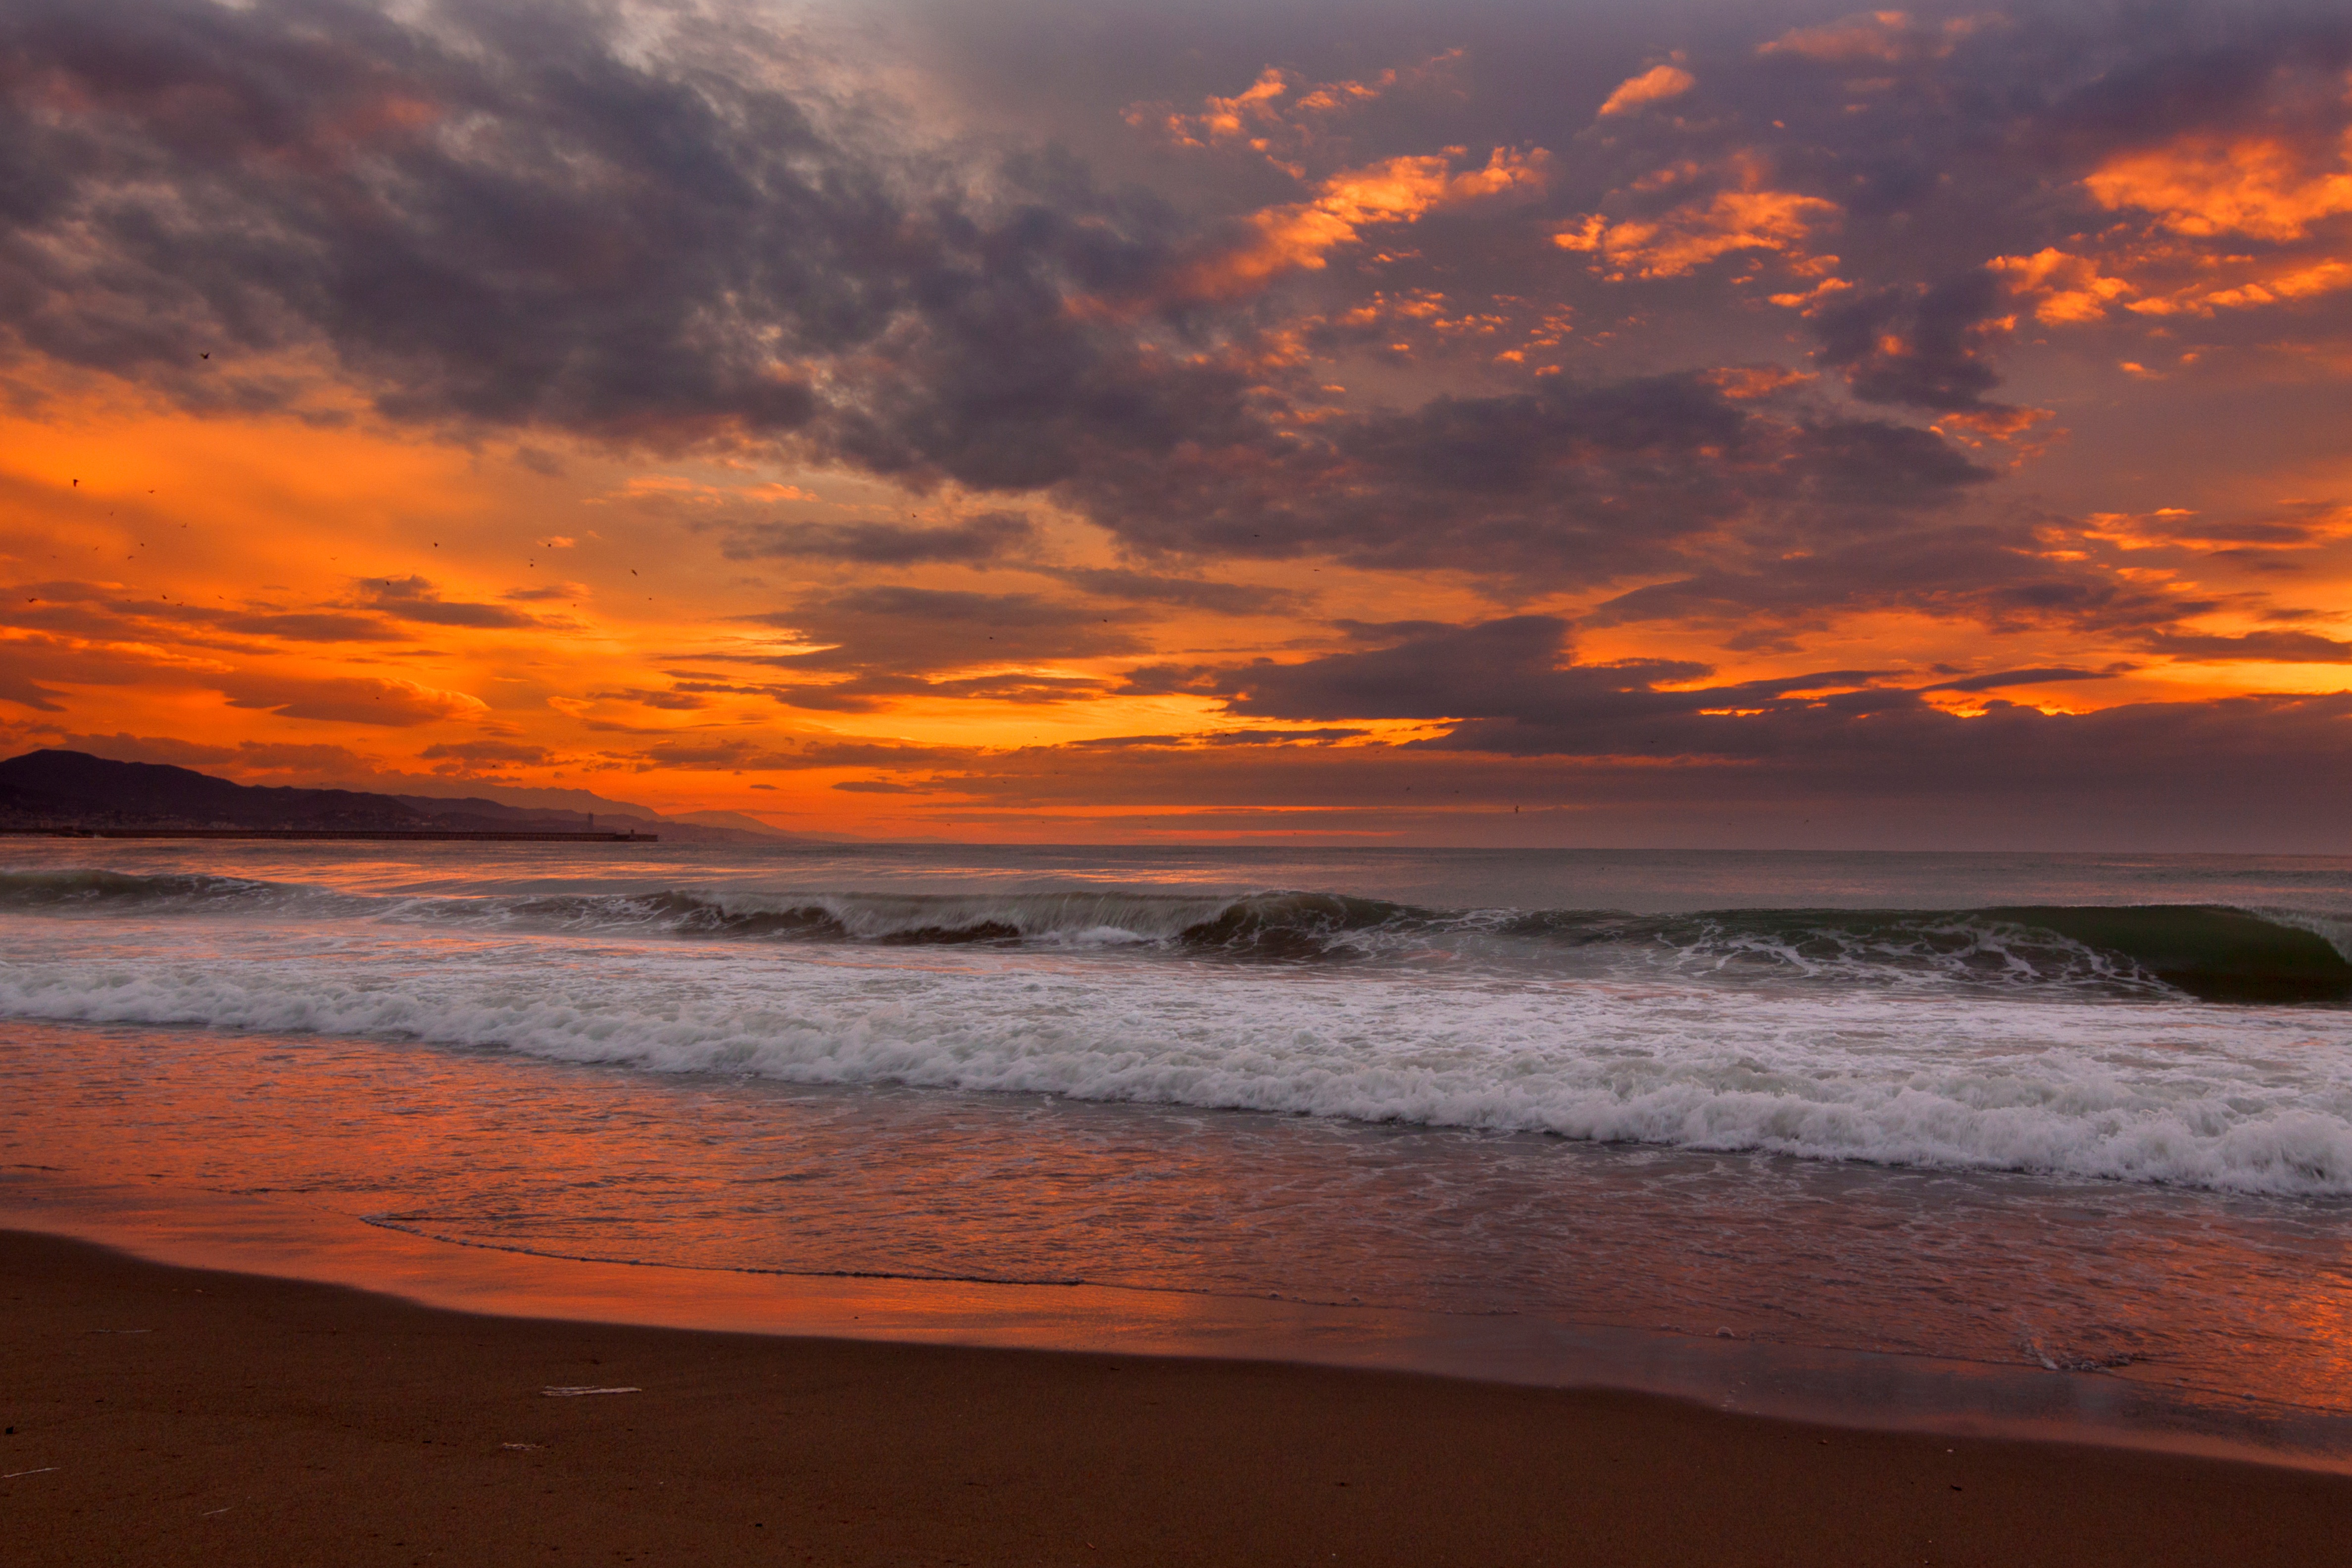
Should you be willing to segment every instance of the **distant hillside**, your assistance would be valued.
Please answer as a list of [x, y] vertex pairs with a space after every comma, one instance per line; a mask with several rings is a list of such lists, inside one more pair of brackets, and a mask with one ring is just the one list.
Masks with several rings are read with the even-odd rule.
[[591, 829], [657, 831], [667, 843], [770, 843], [783, 836], [673, 821], [657, 816], [619, 816], [515, 807], [485, 799], [398, 796], [345, 790], [242, 785], [178, 766], [112, 761], [77, 752], [44, 749], [0, 762], [0, 826], [182, 827], [480, 831], [582, 831]]

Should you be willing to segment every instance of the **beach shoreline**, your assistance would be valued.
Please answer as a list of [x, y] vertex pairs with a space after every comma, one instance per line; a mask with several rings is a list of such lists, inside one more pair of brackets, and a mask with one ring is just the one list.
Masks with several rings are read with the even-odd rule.
[[1608, 1391], [1854, 1432], [1979, 1437], [2140, 1450], [2352, 1476], [2342, 1421], [2327, 1411], [2226, 1401], [2205, 1390], [2184, 1401], [2160, 1375], [1955, 1360], [1516, 1313], [1445, 1313], [1289, 1298], [1143, 1289], [1076, 1280], [1016, 1280], [687, 1267], [485, 1245], [418, 1228], [405, 1217], [360, 1215], [277, 1194], [198, 1191], [174, 1184], [61, 1183], [19, 1170], [0, 1192], [0, 1229], [79, 1241], [156, 1265], [337, 1288], [465, 1315], [763, 1337], [1304, 1366], [1533, 1388]]
[[[330, 1285], [160, 1265], [70, 1238], [0, 1231], [1, 1356], [10, 1367], [0, 1506], [23, 1563], [338, 1562], [1283, 1563], [2316, 1563], [2331, 1559], [2352, 1511], [2352, 1477], [2177, 1455], [2011, 1439], [1857, 1431], [1717, 1411], [1653, 1394], [1529, 1387], [1307, 1365], [751, 1335], [465, 1314]], [[550, 1388], [630, 1388], [630, 1393], [549, 1395]]]

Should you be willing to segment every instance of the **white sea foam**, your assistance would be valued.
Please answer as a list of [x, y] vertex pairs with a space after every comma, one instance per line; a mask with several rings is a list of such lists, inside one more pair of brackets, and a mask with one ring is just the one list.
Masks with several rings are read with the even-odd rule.
[[610, 941], [591, 951], [542, 939], [254, 938], [197, 954], [165, 931], [162, 947], [110, 960], [18, 922], [15, 958], [0, 963], [0, 1016], [415, 1040], [655, 1070], [747, 1074], [801, 1083], [887, 1083], [1294, 1113], [1935, 1167], [2003, 1169], [2283, 1194], [2352, 1194], [2352, 1019], [2342, 1013], [2217, 1007], [2163, 1001], [2038, 1003], [1850, 992], [1801, 994], [1680, 985], [1431, 981], [1400, 974], [1273, 970], [982, 951], [904, 962], [838, 948], [830, 955]]

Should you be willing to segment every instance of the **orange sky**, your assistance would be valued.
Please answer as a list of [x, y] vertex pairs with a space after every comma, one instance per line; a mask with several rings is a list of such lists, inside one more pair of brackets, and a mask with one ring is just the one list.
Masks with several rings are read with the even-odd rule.
[[[583, 788], [662, 808], [750, 811], [780, 827], [890, 837], [1113, 837], [1301, 832], [1545, 841], [1672, 835], [1676, 814], [1755, 818], [1754, 837], [1834, 810], [1841, 791], [1897, 807], [1927, 738], [2022, 709], [2253, 725], [2247, 746], [2335, 768], [2352, 719], [2352, 457], [2341, 439], [2352, 326], [2352, 76], [2286, 49], [2268, 75], [2217, 81], [2194, 114], [2135, 120], [2130, 68], [2056, 80], [2042, 155], [1994, 156], [1964, 107], [1969, 81], [2027, 68], [2032, 21], [1874, 14], [1833, 25], [1645, 39], [1590, 80], [1575, 105], [1525, 114], [1490, 41], [1322, 72], [1281, 55], [1089, 86], [1042, 132], [953, 61], [830, 59], [827, 84], [953, 77], [951, 124], [921, 147], [813, 131], [804, 157], [899, 170], [971, 165], [901, 216], [838, 216], [844, 237], [778, 283], [755, 235], [625, 174], [642, 151], [625, 123], [605, 160], [610, 257], [549, 217], [532, 289], [508, 298], [493, 222], [470, 252], [469, 219], [418, 193], [462, 165], [449, 125], [468, 83], [343, 39], [295, 130], [195, 153], [174, 129], [202, 92], [247, 92], [231, 58], [200, 83], [148, 91], [63, 56], [0, 80], [79, 186], [13, 230], [1, 282], [24, 304], [0, 396], [0, 742], [78, 746], [258, 782]], [[349, 260], [313, 278], [237, 261], [227, 219], [175, 216], [197, 260], [178, 279], [91, 216], [170, 187], [350, 246], [341, 205], [415, 226], [416, 254], [460, 280], [394, 307], [355, 290]], [[1916, 142], [1906, 205], [1867, 189], [1875, 142], [1898, 121]], [[582, 134], [527, 86], [480, 110], [553, 143]], [[1014, 199], [985, 163], [1057, 145], [1070, 167]], [[1793, 783], [1790, 763], [1836, 718], [1846, 771]], [[697, 55], [691, 37], [631, 63], [663, 82]], [[744, 68], [746, 102], [815, 91]], [[745, 269], [722, 295], [698, 273], [740, 247]], [[461, 321], [444, 301], [464, 288], [500, 304]], [[2121, 752], [2093, 763], [2104, 788], [2134, 772]], [[723, 124], [686, 154], [733, 157]]]

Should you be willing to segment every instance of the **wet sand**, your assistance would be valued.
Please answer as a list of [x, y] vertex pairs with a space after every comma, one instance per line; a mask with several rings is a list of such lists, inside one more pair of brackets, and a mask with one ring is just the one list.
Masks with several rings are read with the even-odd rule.
[[[2340, 1563], [2352, 1528], [2352, 1478], [2138, 1451], [1815, 1428], [1632, 1394], [1536, 1389], [1327, 1368], [779, 1338], [467, 1316], [330, 1286], [156, 1266], [76, 1241], [3, 1232], [0, 1238], [0, 1530], [11, 1564], [738, 1563], [899, 1564], [2095, 1564]], [[636, 1387], [635, 1393], [548, 1397], [548, 1386]]]

